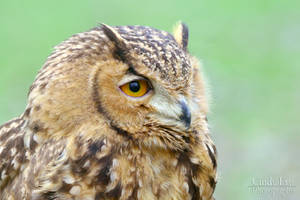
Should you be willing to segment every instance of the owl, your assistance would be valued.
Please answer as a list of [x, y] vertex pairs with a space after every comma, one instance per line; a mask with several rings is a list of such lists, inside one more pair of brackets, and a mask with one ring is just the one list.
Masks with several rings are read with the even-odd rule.
[[86, 32], [74, 35], [57, 46], [54, 51], [48, 58], [30, 88], [27, 106], [23, 114], [0, 127], [0, 200], [97, 200], [130, 199], [153, 200], [157, 199], [166, 200], [212, 200], [216, 182], [216, 149], [209, 135], [209, 129], [206, 116], [208, 111], [205, 87], [199, 63], [188, 51], [188, 28], [184, 23], [178, 23], [173, 34], [145, 26], [110, 26], [103, 24]]

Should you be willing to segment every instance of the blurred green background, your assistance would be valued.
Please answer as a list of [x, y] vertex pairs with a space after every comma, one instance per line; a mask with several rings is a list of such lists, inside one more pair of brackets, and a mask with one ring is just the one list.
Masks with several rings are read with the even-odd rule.
[[[219, 152], [219, 179], [215, 195], [217, 199], [243, 199], [247, 200], [264, 199], [300, 199], [300, 167], [299, 149], [300, 141], [300, 105], [300, 79], [300, 0], [253, 0], [249, 1], [193, 0], [188, 1], [154, 0], [150, 1], [124, 0], [99, 1], [94, 0], [78, 1], [69, 0], [35, 1], [1, 0], [0, 5], [0, 124], [24, 112], [27, 92], [35, 76], [54, 46], [75, 33], [86, 31], [102, 22], [112, 25], [146, 25], [169, 31], [178, 20], [182, 20], [189, 26], [190, 32], [189, 50], [202, 60], [211, 93], [211, 113], [209, 117], [213, 137]], [[274, 194], [279, 187], [271, 187], [271, 191], [251, 191], [249, 187], [254, 180], [276, 180], [281, 177], [286, 180], [293, 186], [286, 193]]]

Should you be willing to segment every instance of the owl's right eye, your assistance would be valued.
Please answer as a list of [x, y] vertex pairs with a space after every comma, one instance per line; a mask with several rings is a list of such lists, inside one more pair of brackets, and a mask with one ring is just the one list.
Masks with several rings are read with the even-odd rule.
[[121, 90], [127, 95], [131, 97], [141, 97], [148, 93], [151, 89], [151, 87], [148, 82], [149, 81], [145, 80], [141, 79], [142, 80], [135, 80], [125, 84], [121, 86], [120, 87]]

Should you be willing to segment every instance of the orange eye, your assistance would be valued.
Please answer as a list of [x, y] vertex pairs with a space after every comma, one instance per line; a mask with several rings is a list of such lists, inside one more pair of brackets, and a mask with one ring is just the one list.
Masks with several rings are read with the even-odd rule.
[[135, 80], [120, 86], [120, 89], [127, 95], [133, 97], [141, 97], [145, 95], [150, 89], [150, 87], [147, 81], [145, 80]]

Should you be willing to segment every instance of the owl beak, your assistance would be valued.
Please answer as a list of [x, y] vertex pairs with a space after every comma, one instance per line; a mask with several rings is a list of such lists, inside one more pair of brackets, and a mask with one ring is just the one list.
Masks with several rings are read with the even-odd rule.
[[191, 113], [189, 108], [187, 104], [185, 99], [181, 99], [183, 100], [180, 100], [180, 104], [182, 113], [180, 116], [180, 120], [184, 123], [187, 129], [190, 128], [191, 122]]

